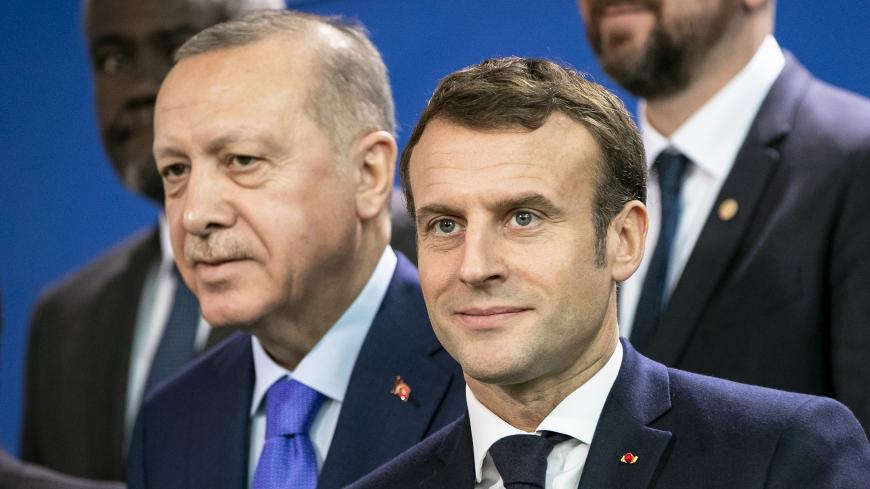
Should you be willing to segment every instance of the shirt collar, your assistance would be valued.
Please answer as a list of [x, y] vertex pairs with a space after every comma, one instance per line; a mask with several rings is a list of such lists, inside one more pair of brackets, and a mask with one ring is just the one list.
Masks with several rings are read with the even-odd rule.
[[[535, 432], [548, 431], [564, 434], [590, 445], [605, 402], [618, 375], [623, 355], [623, 347], [618, 341], [615, 350], [605, 365], [586, 382], [561, 401], [546, 417]], [[466, 398], [473, 443], [475, 475], [477, 483], [481, 481], [484, 460], [491, 446], [497, 441], [507, 436], [527, 433], [512, 426], [500, 418], [478, 401], [470, 389], [466, 385]]]
[[167, 220], [164, 212], [162, 210], [158, 215], [158, 227], [159, 241], [161, 252], [161, 266], [174, 265], [174, 255], [171, 243], [170, 232]]
[[286, 375], [312, 388], [332, 400], [342, 402], [358, 355], [369, 329], [386, 294], [397, 264], [397, 258], [391, 247], [387, 245], [374, 271], [363, 289], [351, 305], [305, 357], [300, 361], [295, 370], [291, 371], [285, 369], [274, 361], [265, 351], [257, 338], [252, 336], [252, 347], [256, 380], [251, 405], [251, 416], [256, 414], [269, 388], [273, 383]]
[[669, 146], [682, 153], [700, 169], [723, 181], [730, 171], [737, 154], [764, 99], [785, 65], [785, 57], [773, 36], [768, 35], [746, 66], [684, 123], [674, 133], [669, 140], [650, 125], [645, 115], [645, 105], [642, 100], [639, 108], [640, 122], [648, 165], [650, 168], [656, 157]]

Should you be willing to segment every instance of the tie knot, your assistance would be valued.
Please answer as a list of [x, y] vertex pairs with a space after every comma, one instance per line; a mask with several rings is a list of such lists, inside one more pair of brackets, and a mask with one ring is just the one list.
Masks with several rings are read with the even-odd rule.
[[267, 423], [266, 438], [281, 436], [304, 434], [308, 433], [315, 416], [324, 398], [319, 392], [291, 378], [285, 377], [270, 386], [266, 396], [266, 417]]
[[509, 489], [518, 488], [543, 488], [545, 483], [547, 464], [547, 458], [555, 445], [570, 438], [566, 435], [548, 432], [541, 436], [535, 435], [513, 435], [500, 439], [492, 445], [489, 452], [503, 481], [504, 486]]
[[670, 150], [664, 150], [656, 159], [654, 166], [658, 175], [659, 183], [663, 193], [668, 194], [678, 194], [682, 182], [682, 178], [689, 161], [682, 153]]

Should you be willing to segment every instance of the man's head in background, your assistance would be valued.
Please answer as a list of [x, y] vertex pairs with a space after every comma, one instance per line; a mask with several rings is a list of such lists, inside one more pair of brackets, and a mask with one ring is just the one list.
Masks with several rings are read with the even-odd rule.
[[264, 8], [283, 8], [284, 0], [83, 0], [84, 26], [95, 79], [95, 99], [103, 143], [114, 169], [127, 188], [163, 205], [163, 193], [161, 180], [155, 169], [152, 153], [153, 133], [153, 107], [160, 84], [171, 67], [176, 49], [191, 36], [209, 26], [237, 16], [245, 10]]
[[256, 333], [272, 356], [291, 368], [340, 316], [364, 286], [390, 239], [389, 206], [396, 152], [392, 97], [383, 60], [362, 29], [334, 19], [287, 11], [257, 13], [207, 29], [190, 40], [178, 51], [178, 62], [164, 81], [156, 104], [154, 152], [166, 193], [166, 211], [179, 270], [199, 299], [203, 316], [213, 325], [243, 326]]
[[763, 36], [772, 31], [774, 0], [577, 0], [585, 22], [587, 37], [603, 69], [617, 82], [635, 95], [647, 99], [667, 98], [682, 91], [695, 81], [699, 74], [721, 69], [729, 74], [734, 70], [729, 64], [733, 58], [741, 60], [747, 56], [734, 56], [745, 52], [751, 56]]
[[423, 113], [403, 153], [399, 166], [408, 206], [417, 223], [421, 285], [434, 329], [444, 346], [461, 365], [477, 398], [488, 397], [474, 387], [488, 385], [520, 396], [544, 392], [557, 398], [579, 386], [610, 357], [618, 336], [615, 313], [615, 285], [629, 277], [640, 262], [646, 228], [644, 156], [637, 129], [619, 99], [573, 70], [544, 60], [509, 58], [486, 61], [452, 74], [442, 80]]

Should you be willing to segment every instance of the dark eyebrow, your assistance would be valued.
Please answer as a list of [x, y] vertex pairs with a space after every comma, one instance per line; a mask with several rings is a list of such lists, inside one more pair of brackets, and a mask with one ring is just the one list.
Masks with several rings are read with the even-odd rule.
[[231, 136], [223, 136], [217, 138], [213, 140], [208, 143], [205, 149], [207, 154], [211, 155], [220, 153], [225, 147], [235, 142], [238, 138]]
[[522, 194], [503, 199], [496, 202], [493, 207], [504, 211], [521, 208], [527, 208], [539, 210], [549, 215], [557, 214], [561, 214], [561, 210], [549, 199], [539, 193], [531, 192], [530, 193]]
[[111, 47], [119, 45], [128, 46], [131, 44], [130, 39], [120, 35], [109, 34], [105, 35], [102, 35], [92, 40], [90, 44], [90, 50], [93, 54], [99, 49], [107, 47]]
[[187, 158], [187, 155], [182, 151], [176, 148], [172, 147], [160, 147], [155, 149], [154, 153], [155, 158], [158, 159], [166, 157], [167, 158]]
[[[231, 136], [223, 136], [210, 141], [205, 148], [206, 153], [212, 155], [218, 154], [227, 146], [235, 142], [238, 138]], [[163, 157], [188, 158], [185, 152], [172, 146], [167, 146], [165, 147], [159, 147], [155, 149], [155, 157], [159, 159]]]

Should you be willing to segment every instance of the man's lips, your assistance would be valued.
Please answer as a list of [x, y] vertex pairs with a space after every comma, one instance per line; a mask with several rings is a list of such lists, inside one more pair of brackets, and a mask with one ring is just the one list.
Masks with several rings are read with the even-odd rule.
[[457, 318], [461, 322], [472, 329], [489, 329], [496, 328], [524, 313], [531, 310], [531, 308], [507, 306], [494, 306], [496, 307], [476, 308], [470, 308], [459, 310], [454, 313]]
[[237, 258], [217, 259], [209, 258], [211, 259], [198, 260], [194, 260], [193, 267], [198, 277], [206, 281], [211, 281], [218, 280], [225, 277], [226, 272], [228, 272], [228, 267], [236, 263], [244, 261], [244, 258]]
[[224, 264], [242, 260], [245, 258], [208, 258], [206, 259], [196, 259], [192, 260], [195, 265], [214, 266], [218, 266]]

